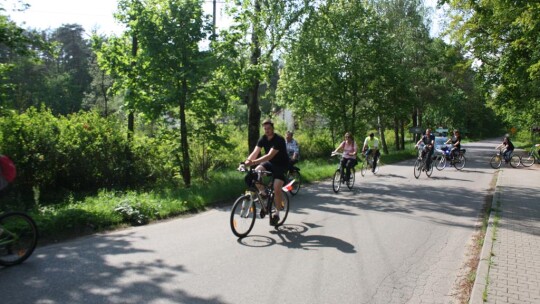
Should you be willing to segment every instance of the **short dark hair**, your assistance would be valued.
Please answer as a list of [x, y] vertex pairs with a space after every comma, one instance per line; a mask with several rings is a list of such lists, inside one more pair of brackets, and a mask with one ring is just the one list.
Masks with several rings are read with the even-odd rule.
[[374, 133], [370, 133], [369, 135], [370, 137], [374, 137]]

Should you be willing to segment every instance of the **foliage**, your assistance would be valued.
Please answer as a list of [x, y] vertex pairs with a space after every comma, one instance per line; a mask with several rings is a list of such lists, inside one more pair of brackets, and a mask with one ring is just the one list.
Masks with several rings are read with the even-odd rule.
[[351, 131], [356, 134], [366, 129], [366, 121], [357, 119], [369, 115], [372, 105], [378, 91], [380, 92], [385, 73], [389, 66], [384, 64], [386, 56], [384, 44], [385, 39], [384, 26], [373, 11], [361, 1], [328, 1], [306, 19], [302, 25], [298, 39], [293, 42], [289, 52], [285, 58], [285, 67], [280, 80], [279, 95], [280, 99], [300, 115], [312, 115], [319, 113], [328, 120], [330, 128], [339, 132]]
[[540, 3], [533, 1], [507, 1], [503, 0], [483, 1], [459, 0], [447, 0], [439, 2], [449, 4], [453, 10], [452, 21], [452, 34], [454, 39], [465, 46], [473, 56], [482, 81], [484, 94], [489, 101], [490, 106], [510, 125], [521, 129], [528, 130], [540, 120], [540, 51], [538, 47], [540, 19]]

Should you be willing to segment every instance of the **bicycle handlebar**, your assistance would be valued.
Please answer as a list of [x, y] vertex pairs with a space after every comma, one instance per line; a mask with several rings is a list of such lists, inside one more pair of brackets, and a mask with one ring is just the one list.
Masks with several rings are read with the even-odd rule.
[[252, 168], [247, 169], [244, 162], [241, 162], [237, 170], [241, 172], [254, 172], [260, 174], [265, 174], [270, 175], [273, 173], [270, 171], [260, 170], [256, 170]]

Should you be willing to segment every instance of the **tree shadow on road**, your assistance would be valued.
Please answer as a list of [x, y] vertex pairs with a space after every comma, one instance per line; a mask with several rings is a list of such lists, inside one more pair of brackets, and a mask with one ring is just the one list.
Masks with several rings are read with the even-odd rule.
[[[130, 255], [139, 255], [153, 252], [152, 250], [133, 247], [134, 233], [127, 232], [122, 234], [102, 235], [82, 238], [73, 242], [44, 246], [24, 263], [15, 267], [0, 268], [0, 286], [2, 286], [2, 302], [7, 303], [143, 303], [160, 302], [187, 303], [226, 303], [215, 297], [203, 298], [191, 295], [179, 286], [169, 286], [173, 279], [188, 272], [182, 265], [170, 265], [160, 259], [140, 261], [129, 259]], [[110, 263], [107, 259], [118, 259], [120, 255], [127, 259], [120, 263]]]

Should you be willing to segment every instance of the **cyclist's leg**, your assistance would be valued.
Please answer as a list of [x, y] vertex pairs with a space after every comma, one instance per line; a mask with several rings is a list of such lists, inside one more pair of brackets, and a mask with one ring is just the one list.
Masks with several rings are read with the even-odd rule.
[[347, 161], [347, 159], [343, 158], [340, 161], [340, 174], [342, 177], [345, 176], [344, 173]]
[[274, 199], [274, 205], [276, 209], [272, 223], [276, 226], [279, 221], [279, 210], [283, 209], [284, 199], [282, 189], [285, 179], [285, 172], [286, 168], [282, 168], [278, 166], [273, 166], [273, 177]]
[[373, 167], [372, 172], [375, 172], [376, 171], [377, 163], [380, 155], [380, 151], [379, 153], [378, 149], [376, 153], [374, 153], [373, 163]]
[[431, 148], [429, 148], [426, 154], [427, 159], [426, 160], [426, 168], [428, 171], [431, 167], [432, 157], [433, 153], [433, 149]]

